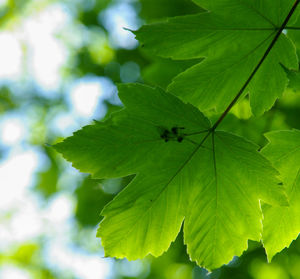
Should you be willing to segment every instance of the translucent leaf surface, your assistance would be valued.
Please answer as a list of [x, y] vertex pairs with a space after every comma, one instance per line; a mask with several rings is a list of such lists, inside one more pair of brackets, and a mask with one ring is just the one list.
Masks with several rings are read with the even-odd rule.
[[98, 233], [102, 240], [106, 255], [119, 258], [125, 257], [131, 260], [143, 257], [150, 253], [157, 256], [166, 251], [179, 232], [184, 220], [184, 238], [191, 258], [200, 265], [212, 270], [231, 260], [233, 256], [241, 254], [247, 247], [248, 239], [261, 240], [261, 214], [259, 200], [272, 204], [286, 205], [286, 198], [277, 178], [277, 172], [266, 159], [257, 152], [257, 146], [240, 137], [226, 132], [210, 130], [210, 123], [198, 109], [159, 89], [138, 85], [121, 85], [119, 95], [126, 108], [119, 112], [113, 113], [110, 119], [105, 122], [85, 127], [54, 147], [83, 172], [89, 172], [96, 178], [118, 177], [136, 173], [135, 179], [106, 206], [102, 213], [105, 217], [101, 223]]
[[[135, 32], [137, 38], [147, 50], [159, 56], [177, 59], [190, 59], [206, 57], [203, 62], [195, 65], [177, 76], [169, 86], [168, 90], [181, 98], [194, 104], [202, 111], [213, 108], [222, 111], [232, 100], [245, 83], [263, 56], [294, 4], [294, 0], [278, 0], [274, 1], [246, 0], [224, 1], [225, 0], [206, 1], [196, 0], [195, 2], [210, 10], [199, 14], [172, 18], [164, 23], [145, 25], [139, 30]], [[298, 69], [296, 50], [293, 44], [286, 35], [282, 34], [245, 91], [250, 91], [250, 100], [253, 113], [259, 115], [271, 108], [277, 98], [281, 97], [284, 90], [288, 84], [288, 80], [283, 65], [288, 69]], [[289, 22], [291, 24], [295, 21], [299, 8], [298, 8]]]
[[269, 205], [263, 207], [264, 220], [263, 223], [264, 228], [263, 237], [264, 246], [267, 252], [268, 258], [272, 259], [275, 254], [279, 252], [284, 248], [289, 246], [292, 241], [297, 238], [300, 230], [300, 206], [299, 202], [300, 198], [300, 130], [294, 130], [290, 131], [278, 131], [265, 134], [270, 143], [263, 149], [263, 153], [274, 165], [279, 171], [285, 186], [289, 201], [290, 207], [269, 206]]

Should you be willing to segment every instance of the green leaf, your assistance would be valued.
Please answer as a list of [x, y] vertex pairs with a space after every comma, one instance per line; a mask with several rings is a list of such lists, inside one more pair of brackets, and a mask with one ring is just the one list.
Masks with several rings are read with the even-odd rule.
[[77, 204], [75, 214], [76, 219], [78, 220], [81, 225], [86, 226], [95, 226], [101, 220], [100, 213], [103, 208], [108, 202], [112, 200], [113, 196], [112, 194], [108, 194], [103, 191], [101, 187], [102, 180], [94, 180], [87, 177], [80, 186], [76, 189], [75, 193], [74, 193], [77, 199]]
[[300, 91], [300, 72], [298, 71], [287, 71], [287, 75], [289, 79], [289, 88], [293, 90], [295, 93], [299, 93]]
[[196, 6], [192, 1], [188, 0], [150, 0], [152, 1], [146, 0], [140, 0], [141, 7], [139, 8], [141, 9], [139, 14], [142, 18], [147, 20], [147, 22], [157, 20], [163, 18], [180, 15], [200, 12], [202, 10]]
[[77, 168], [84, 172], [90, 172], [96, 178], [120, 177], [130, 174], [136, 174], [135, 179], [106, 206], [102, 213], [105, 217], [100, 225], [98, 235], [102, 240], [106, 256], [125, 257], [131, 260], [144, 257], [149, 253], [158, 256], [167, 250], [178, 234], [185, 219], [184, 237], [191, 259], [210, 270], [230, 261], [233, 256], [241, 254], [247, 247], [247, 239], [260, 241], [261, 235], [261, 215], [259, 199], [268, 203], [286, 205], [286, 198], [276, 176], [277, 172], [266, 159], [257, 152], [257, 146], [236, 135], [220, 131], [214, 132], [205, 130], [210, 129], [210, 124], [203, 114], [190, 104], [183, 103], [176, 97], [161, 90], [141, 85], [120, 85], [119, 95], [126, 108], [120, 112], [114, 113], [108, 121], [85, 127], [63, 142], [56, 145], [56, 149]]
[[160, 59], [156, 61], [155, 61], [145, 68], [144, 69], [142, 73], [143, 79], [148, 85], [158, 86], [164, 88], [162, 89], [166, 89], [171, 82], [173, 78], [183, 71], [195, 64], [199, 63], [199, 59], [194, 60], [180, 61], [176, 61], [168, 59]]
[[[206, 57], [203, 62], [195, 65], [177, 76], [167, 90], [187, 101], [193, 103], [202, 111], [213, 108], [219, 112], [229, 105], [237, 93], [245, 83], [265, 53], [292, 7], [294, 0], [270, 0], [266, 1], [254, 0], [237, 0], [231, 1], [227, 0], [203, 1], [199, 0], [195, 2], [212, 11], [198, 14], [171, 18], [166, 23], [147, 25], [135, 32], [138, 40], [143, 44], [144, 48], [159, 56], [176, 59], [191, 59]], [[298, 69], [296, 50], [293, 44], [286, 35], [281, 34], [275, 45], [245, 91], [245, 95], [250, 90], [250, 99], [252, 111], [256, 116], [271, 108], [277, 98], [281, 96], [288, 83], [288, 80], [283, 65], [288, 69]], [[289, 22], [293, 23], [298, 11]]]
[[273, 259], [273, 256], [284, 248], [289, 246], [292, 241], [297, 238], [300, 230], [300, 206], [299, 202], [300, 198], [300, 130], [293, 130], [291, 131], [278, 131], [267, 133], [266, 136], [270, 143], [262, 151], [265, 156], [270, 160], [279, 171], [287, 192], [290, 206], [288, 207], [270, 206], [264, 206], [263, 209], [264, 218], [263, 223], [263, 241], [269, 260]]

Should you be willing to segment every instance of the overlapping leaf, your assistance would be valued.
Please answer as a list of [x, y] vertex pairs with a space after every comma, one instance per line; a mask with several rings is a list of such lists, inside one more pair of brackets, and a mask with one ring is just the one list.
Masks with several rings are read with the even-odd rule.
[[277, 173], [266, 159], [259, 154], [255, 145], [238, 136], [224, 132], [208, 132], [211, 125], [201, 112], [191, 105], [184, 103], [174, 96], [159, 89], [138, 85], [121, 85], [119, 95], [126, 108], [119, 112], [114, 113], [108, 121], [85, 127], [55, 147], [67, 159], [72, 161], [74, 166], [84, 172], [89, 172], [96, 178], [108, 178], [136, 174], [135, 179], [110, 203], [106, 206], [102, 213], [105, 217], [101, 223], [98, 234], [102, 239], [106, 255], [121, 258], [135, 259], [143, 257], [150, 253], [156, 256], [161, 255], [175, 239], [184, 221], [184, 237], [190, 257], [200, 265], [212, 269], [230, 261], [234, 255], [240, 255], [247, 247], [247, 239], [260, 240], [261, 234], [261, 213], [259, 203], [260, 199], [271, 204], [286, 205], [286, 199], [276, 177]]
[[[193, 15], [171, 18], [168, 22], [144, 26], [134, 33], [146, 49], [160, 56], [176, 59], [190, 59], [206, 57], [204, 61], [195, 65], [177, 76], [169, 87], [168, 90], [181, 98], [194, 104], [202, 111], [215, 107], [219, 111], [223, 110], [229, 104], [248, 78], [264, 54], [294, 4], [294, 0], [208, 0], [195, 0], [195, 3], [211, 11]], [[288, 69], [298, 69], [297, 57], [294, 45], [285, 34], [281, 34], [277, 42], [249, 85], [246, 92], [250, 91], [250, 100], [253, 113], [258, 115], [271, 108], [277, 98], [281, 96], [288, 82], [285, 71], [282, 65]], [[298, 9], [288, 23], [293, 24], [299, 13]]]
[[292, 241], [297, 238], [300, 231], [300, 147], [300, 130], [293, 130], [291, 131], [279, 131], [268, 133], [266, 136], [270, 143], [263, 149], [263, 153], [274, 165], [280, 172], [283, 181], [286, 188], [290, 206], [289, 207], [265, 206], [263, 208], [264, 219], [263, 224], [263, 242], [269, 259], [272, 259], [273, 256], [284, 248], [289, 246]]

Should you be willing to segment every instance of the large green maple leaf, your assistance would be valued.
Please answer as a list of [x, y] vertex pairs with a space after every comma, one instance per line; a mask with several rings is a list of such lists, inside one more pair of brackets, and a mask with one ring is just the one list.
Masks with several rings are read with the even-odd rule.
[[264, 205], [263, 210], [264, 217], [263, 224], [263, 242], [267, 252], [268, 258], [272, 259], [275, 254], [279, 252], [284, 248], [289, 246], [292, 241], [299, 235], [300, 229], [300, 156], [300, 130], [293, 130], [291, 131], [278, 131], [265, 134], [270, 143], [263, 149], [263, 153], [274, 165], [279, 171], [285, 186], [289, 201], [290, 207], [284, 207]]
[[[168, 90], [186, 101], [193, 103], [202, 111], [213, 108], [221, 112], [232, 100], [245, 83], [261, 59], [291, 10], [295, 1], [291, 0], [194, 0], [197, 4], [209, 10], [199, 14], [171, 18], [167, 22], [142, 26], [140, 30], [134, 32], [144, 48], [159, 56], [177, 59], [190, 59], [206, 57], [204, 61], [195, 65], [177, 76], [169, 86]], [[250, 100], [253, 114], [259, 115], [271, 108], [277, 98], [281, 96], [287, 85], [288, 81], [284, 67], [288, 69], [298, 69], [298, 61], [294, 45], [283, 32], [269, 54], [244, 92], [250, 91]], [[293, 24], [299, 12], [298, 7], [288, 24]]]
[[150, 253], [157, 256], [166, 251], [179, 232], [184, 220], [184, 238], [190, 257], [200, 265], [212, 269], [230, 261], [234, 255], [240, 255], [247, 247], [248, 239], [260, 241], [261, 235], [261, 212], [259, 203], [260, 199], [267, 203], [285, 205], [286, 197], [276, 177], [277, 173], [271, 165], [257, 150], [257, 146], [241, 137], [226, 132], [210, 130], [211, 124], [200, 111], [190, 104], [185, 104], [176, 97], [161, 90], [141, 85], [121, 85], [119, 95], [126, 108], [112, 115], [110, 119], [84, 128], [55, 146], [74, 166], [83, 172], [91, 173], [94, 178], [109, 178], [136, 174], [135, 179], [105, 207], [102, 213], [105, 217], [101, 223], [98, 233], [102, 240], [106, 255], [121, 258], [125, 257], [131, 260], [143, 257]]

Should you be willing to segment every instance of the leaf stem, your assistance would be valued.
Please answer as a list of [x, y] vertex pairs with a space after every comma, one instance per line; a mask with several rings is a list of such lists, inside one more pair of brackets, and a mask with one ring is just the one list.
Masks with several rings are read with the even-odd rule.
[[263, 56], [251, 74], [235, 97], [226, 109], [215, 123], [211, 129], [213, 131], [218, 127], [225, 117], [236, 103], [243, 93], [246, 88], [252, 80], [255, 75], [269, 54], [272, 49], [279, 38], [283, 30], [285, 29], [288, 22], [291, 17], [295, 11], [300, 2], [300, 0], [296, 0], [288, 15], [287, 16], [279, 29], [276, 34]]

